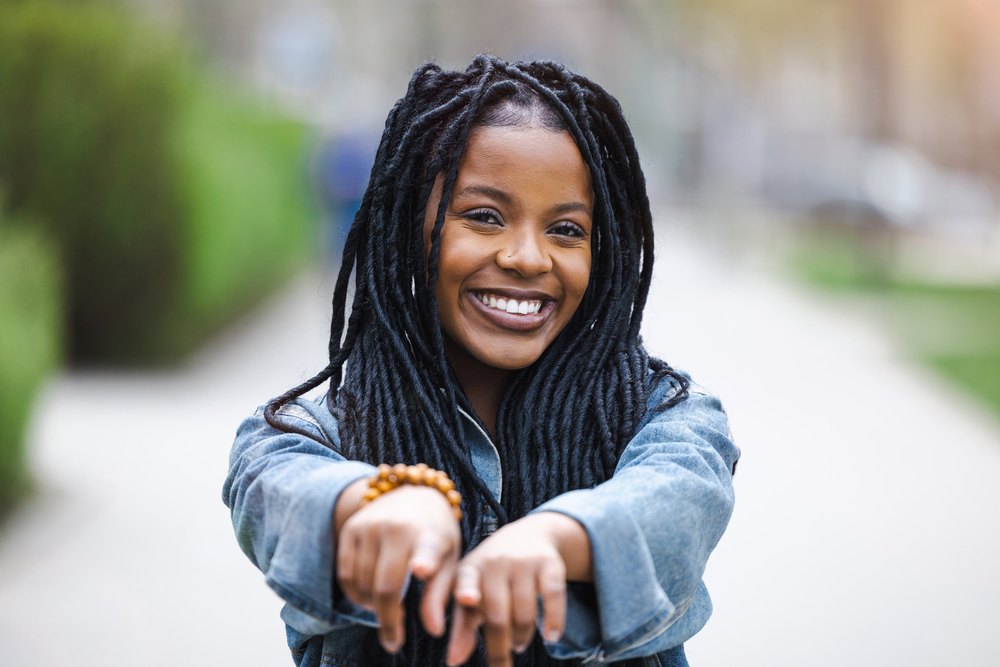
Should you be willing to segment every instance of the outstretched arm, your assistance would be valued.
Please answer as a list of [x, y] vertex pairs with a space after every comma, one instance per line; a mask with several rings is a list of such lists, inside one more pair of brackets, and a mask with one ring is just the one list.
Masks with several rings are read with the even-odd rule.
[[229, 509], [239, 545], [246, 555], [263, 574], [268, 585], [289, 604], [304, 615], [299, 623], [304, 634], [320, 634], [337, 625], [355, 622], [352, 609], [337, 609], [338, 600], [334, 600], [334, 507], [342, 492], [354, 482], [375, 472], [374, 466], [346, 459], [341, 455], [336, 421], [321, 403], [300, 399], [283, 407], [279, 414], [281, 418], [313, 434], [315, 439], [279, 431], [267, 424], [260, 409], [241, 423], [231, 451], [229, 470], [223, 489], [223, 499]]
[[[279, 431], [267, 424], [260, 410], [241, 424], [230, 456], [230, 468], [223, 492], [241, 548], [266, 577], [267, 583], [295, 609], [282, 615], [295, 630], [307, 635], [323, 634], [338, 625], [356, 623], [381, 626], [380, 638], [387, 650], [394, 650], [403, 643], [401, 599], [408, 571], [427, 581], [424, 622], [430, 631], [439, 634], [444, 630], [443, 613], [433, 614], [447, 596], [461, 545], [460, 530], [450, 507], [439, 492], [422, 487], [403, 487], [387, 493], [361, 508], [360, 499], [367, 485], [365, 478], [376, 472], [375, 467], [341, 457], [337, 423], [322, 403], [300, 399], [283, 407], [278, 415], [313, 434], [315, 439]], [[334, 572], [345, 596], [334, 599]]]
[[[613, 478], [595, 488], [570, 492], [552, 499], [526, 517], [498, 531], [465, 557], [459, 565], [458, 611], [453, 629], [450, 662], [459, 662], [474, 649], [475, 631], [481, 624], [492, 666], [510, 664], [509, 646], [520, 647], [530, 639], [527, 605], [520, 602], [523, 616], [519, 617], [515, 600], [546, 593], [536, 577], [537, 591], [522, 593], [533, 572], [545, 569], [539, 563], [560, 559], [566, 570], [559, 593], [567, 606], [546, 602], [543, 635], [553, 656], [560, 658], [596, 657], [608, 661], [648, 655], [679, 645], [702, 627], [712, 609], [701, 578], [708, 557], [726, 527], [733, 506], [732, 469], [739, 453], [729, 437], [728, 421], [717, 399], [693, 385], [690, 398], [667, 411], [651, 413], [623, 454]], [[590, 604], [567, 590], [566, 582], [591, 579], [570, 570], [581, 566], [593, 576]], [[572, 618], [561, 638], [548, 633], [568, 616]], [[548, 518], [561, 515], [565, 521], [553, 525]], [[530, 550], [524, 545], [530, 535], [535, 546]], [[551, 534], [554, 525], [560, 537]]]

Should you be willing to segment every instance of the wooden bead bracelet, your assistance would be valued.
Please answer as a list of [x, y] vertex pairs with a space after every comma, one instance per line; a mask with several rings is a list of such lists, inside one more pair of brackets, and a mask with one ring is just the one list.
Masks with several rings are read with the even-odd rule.
[[459, 492], [455, 489], [455, 485], [445, 472], [430, 468], [425, 464], [421, 463], [416, 465], [397, 464], [393, 466], [381, 463], [378, 467], [378, 474], [368, 478], [369, 486], [361, 500], [361, 506], [365, 505], [381, 495], [395, 489], [404, 484], [423, 486], [434, 488], [443, 494], [452, 508], [457, 520], [461, 520], [462, 514], [460, 507], [462, 498]]

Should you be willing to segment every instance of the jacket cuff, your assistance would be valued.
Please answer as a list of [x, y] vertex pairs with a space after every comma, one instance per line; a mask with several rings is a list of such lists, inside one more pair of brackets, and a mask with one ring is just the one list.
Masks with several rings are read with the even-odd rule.
[[267, 584], [283, 599], [297, 609], [317, 619], [333, 624], [340, 624], [347, 621], [335, 606], [333, 591], [335, 582], [333, 519], [335, 506], [341, 492], [354, 481], [374, 473], [376, 469], [371, 465], [354, 461], [338, 461], [335, 465], [323, 466], [311, 471], [301, 481], [285, 512], [279, 539], [265, 575]]
[[[552, 656], [563, 659], [572, 657], [603, 661], [615, 660], [632, 649], [650, 641], [680, 618], [690, 601], [677, 605], [669, 599], [661, 586], [643, 533], [627, 510], [604, 497], [600, 503], [593, 502], [592, 490], [578, 490], [556, 496], [533, 511], [557, 511], [576, 520], [586, 529], [590, 540], [596, 602], [588, 605], [581, 595], [567, 595], [567, 619], [576, 619], [574, 623], [567, 622], [567, 628], [561, 641], [548, 645]], [[622, 571], [628, 571], [629, 585], [621, 586]]]

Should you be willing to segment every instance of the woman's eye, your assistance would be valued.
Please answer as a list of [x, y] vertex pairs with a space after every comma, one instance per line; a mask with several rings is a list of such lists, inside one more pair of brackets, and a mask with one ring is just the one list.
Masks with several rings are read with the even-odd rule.
[[463, 217], [483, 224], [492, 225], [501, 225], [502, 223], [499, 216], [496, 212], [489, 209], [482, 209], [480, 210], [476, 210], [466, 213]]
[[553, 234], [574, 238], [582, 238], [586, 236], [585, 230], [578, 225], [570, 222], [560, 222], [552, 230]]

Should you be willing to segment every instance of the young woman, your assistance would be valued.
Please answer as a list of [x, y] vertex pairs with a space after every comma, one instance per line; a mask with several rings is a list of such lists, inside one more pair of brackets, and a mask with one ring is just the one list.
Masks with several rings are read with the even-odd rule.
[[[598, 85], [551, 62], [516, 63], [479, 55], [464, 73], [423, 66], [389, 115], [364, 199], [347, 240], [335, 292], [328, 367], [258, 411], [240, 426], [224, 491], [241, 547], [287, 604], [282, 612], [294, 661], [300, 665], [439, 664], [540, 665], [593, 660], [643, 665], [687, 665], [682, 644], [705, 624], [712, 606], [700, 576], [733, 511], [732, 475], [738, 456], [721, 405], [682, 374], [646, 354], [638, 335], [652, 269], [652, 219], [635, 145], [617, 102]], [[300, 396], [329, 380], [328, 393], [314, 402]], [[354, 296], [347, 318], [348, 288], [353, 278]]]

